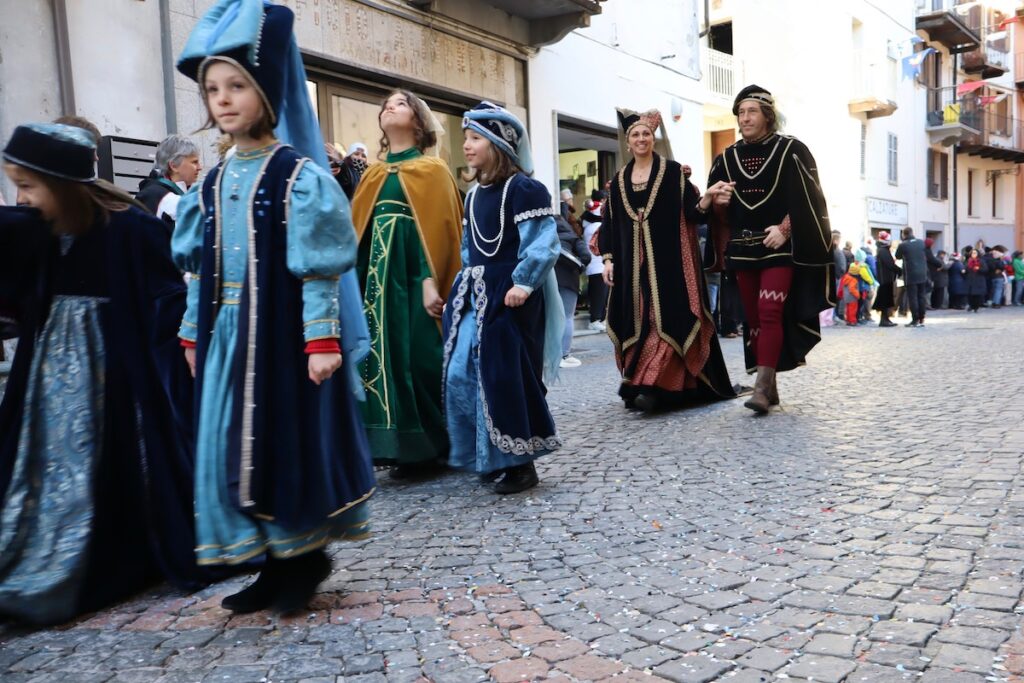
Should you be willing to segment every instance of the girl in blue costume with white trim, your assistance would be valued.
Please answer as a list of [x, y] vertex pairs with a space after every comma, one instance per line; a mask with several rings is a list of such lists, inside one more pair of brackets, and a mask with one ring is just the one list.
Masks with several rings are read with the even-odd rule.
[[451, 466], [477, 471], [485, 482], [496, 481], [495, 492], [505, 494], [523, 491], [539, 483], [533, 460], [561, 446], [546, 401], [545, 376], [554, 378], [560, 359], [564, 315], [553, 271], [560, 249], [551, 197], [545, 186], [529, 177], [533, 168], [525, 126], [512, 113], [487, 101], [464, 114], [464, 153], [472, 174], [465, 179], [478, 181], [466, 197], [462, 252], [463, 269], [456, 277], [444, 315], [444, 348], [445, 408], [451, 447], [449, 459]]
[[294, 16], [290, 9], [256, 0], [220, 0], [199, 22], [179, 59], [178, 70], [199, 83], [211, 124], [231, 136], [237, 151], [181, 200], [172, 248], [178, 266], [193, 274], [188, 289], [188, 306], [179, 334], [197, 378], [196, 498], [197, 552], [199, 564], [239, 564], [265, 554], [266, 564], [255, 584], [223, 600], [224, 608], [243, 613], [272, 607], [281, 614], [302, 610], [332, 568], [323, 548], [332, 538], [361, 538], [368, 532], [367, 500], [375, 488], [366, 439], [350, 387], [333, 373], [358, 361], [345, 337], [365, 326], [354, 278], [338, 281], [354, 264], [357, 250], [346, 197], [328, 171], [320, 135], [305, 88], [305, 75], [292, 31]]

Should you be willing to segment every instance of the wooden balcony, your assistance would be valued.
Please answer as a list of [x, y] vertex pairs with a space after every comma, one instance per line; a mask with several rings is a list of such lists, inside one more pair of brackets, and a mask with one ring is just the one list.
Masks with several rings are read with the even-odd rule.
[[952, 53], [961, 53], [978, 49], [981, 44], [981, 38], [976, 27], [981, 25], [981, 6], [975, 5], [966, 10], [958, 9], [954, 0], [930, 0], [916, 18], [916, 29], [928, 33], [930, 40], [942, 44]]
[[983, 80], [998, 77], [1003, 75], [1009, 71], [1009, 57], [1006, 52], [990, 47], [985, 47], [963, 53], [962, 58], [962, 68], [966, 73], [978, 75]]
[[927, 94], [926, 119], [926, 129], [931, 144], [939, 144], [943, 146], [950, 146], [960, 142], [966, 138], [980, 133], [977, 111], [971, 109], [965, 110], [963, 101], [957, 98], [953, 87], [929, 89]]
[[1010, 116], [987, 111], [978, 111], [975, 124], [978, 132], [965, 136], [960, 143], [960, 151], [969, 155], [1017, 164], [1024, 163], [1024, 122]]
[[862, 115], [869, 119], [888, 116], [894, 113], [897, 108], [895, 89], [895, 72], [887, 57], [881, 56], [881, 63], [868, 63], [862, 51], [856, 51], [853, 60], [852, 96], [848, 103], [848, 112], [855, 116]]

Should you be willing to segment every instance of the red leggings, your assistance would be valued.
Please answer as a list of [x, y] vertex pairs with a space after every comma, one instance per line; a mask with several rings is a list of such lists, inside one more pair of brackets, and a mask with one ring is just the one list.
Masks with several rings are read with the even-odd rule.
[[852, 302], [847, 304], [846, 305], [846, 309], [845, 318], [847, 323], [851, 325], [856, 325], [858, 321], [857, 319], [858, 315], [858, 302]]
[[793, 270], [792, 266], [768, 267], [761, 270], [737, 270], [737, 281], [749, 331], [749, 343], [756, 357], [758, 365], [776, 369], [783, 344], [783, 322], [784, 305], [792, 284]]

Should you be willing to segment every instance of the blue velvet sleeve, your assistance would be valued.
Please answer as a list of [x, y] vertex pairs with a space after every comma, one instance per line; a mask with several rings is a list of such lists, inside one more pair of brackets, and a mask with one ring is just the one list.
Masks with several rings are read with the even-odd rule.
[[287, 220], [287, 265], [290, 272], [303, 280], [303, 333], [306, 342], [324, 339], [334, 339], [340, 337], [339, 308], [339, 276], [354, 266], [357, 249], [348, 200], [334, 178], [315, 164], [307, 162], [299, 172], [290, 192]]
[[557, 230], [553, 215], [523, 220], [517, 225], [520, 236], [519, 262], [512, 274], [513, 283], [531, 293], [540, 286], [557, 261], [560, 251], [560, 245], [557, 235]]
[[178, 212], [171, 244], [172, 256], [176, 266], [182, 271], [188, 274], [188, 285], [185, 312], [179, 332], [179, 338], [192, 342], [196, 342], [199, 295], [200, 265], [202, 257], [203, 237], [203, 217], [200, 201], [202, 183], [195, 183], [187, 194], [181, 198], [178, 207]]
[[557, 260], [560, 250], [551, 197], [544, 184], [520, 174], [515, 180], [510, 197], [513, 219], [520, 236], [519, 262], [512, 274], [513, 283], [531, 293], [542, 284]]

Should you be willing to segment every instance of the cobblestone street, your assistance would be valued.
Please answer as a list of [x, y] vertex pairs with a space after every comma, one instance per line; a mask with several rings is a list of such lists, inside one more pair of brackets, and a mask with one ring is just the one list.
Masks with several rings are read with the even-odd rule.
[[[219, 607], [220, 599], [249, 579], [241, 577], [188, 597], [160, 587], [135, 600], [55, 630], [0, 630], [0, 675], [4, 683], [215, 682], [393, 683], [498, 681], [674, 681], [682, 683], [776, 681], [965, 683], [1024, 680], [1024, 636], [1020, 630], [1024, 565], [1024, 432], [1019, 401], [1024, 378], [1024, 312], [1008, 310], [932, 314], [925, 329], [827, 329], [807, 368], [780, 376], [781, 412], [757, 419], [736, 400], [650, 418], [625, 412], [615, 394], [617, 380], [607, 337], [578, 338], [580, 368], [567, 370], [549, 394], [566, 447], [540, 462], [541, 485], [527, 494], [503, 498], [488, 492], [471, 475], [451, 474], [429, 482], [397, 485], [383, 474], [373, 510], [373, 539], [332, 548], [336, 570], [308, 615], [285, 620], [260, 614], [234, 617]], [[743, 381], [740, 340], [722, 340], [733, 381]]]

